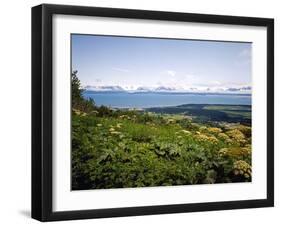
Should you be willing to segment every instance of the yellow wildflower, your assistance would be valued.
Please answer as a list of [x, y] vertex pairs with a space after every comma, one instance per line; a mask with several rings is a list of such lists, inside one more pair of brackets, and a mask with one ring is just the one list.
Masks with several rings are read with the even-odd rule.
[[200, 141], [208, 141], [209, 139], [210, 138], [206, 135], [204, 134], [200, 134], [200, 133], [196, 135], [196, 138]]
[[224, 133], [220, 133], [218, 134], [218, 138], [219, 138], [223, 140], [228, 140], [229, 138], [229, 136]]
[[209, 133], [218, 134], [222, 132], [223, 131], [219, 128], [215, 127], [211, 127], [207, 129]]
[[236, 129], [228, 131], [225, 133], [231, 138], [237, 142], [241, 143], [245, 143], [246, 142], [245, 137], [245, 136], [240, 130]]
[[236, 157], [247, 156], [251, 154], [251, 150], [247, 148], [243, 147], [242, 148], [240, 147], [231, 147], [229, 148], [224, 148], [220, 149], [219, 154], [221, 155], [225, 155], [233, 157]]
[[210, 141], [212, 143], [217, 143], [218, 141], [219, 140], [215, 137], [213, 136], [209, 136], [211, 137], [208, 137], [208, 141]]
[[251, 127], [243, 125], [239, 124], [241, 125], [237, 125], [235, 128], [242, 132], [242, 133], [248, 137], [251, 136]]
[[228, 148], [223, 148], [219, 150], [219, 155], [223, 155], [221, 156], [226, 155], [227, 155], [228, 151]]
[[252, 173], [251, 175], [251, 165], [250, 165], [246, 162], [242, 160], [241, 160], [234, 162], [233, 168], [234, 168], [233, 172], [235, 175], [239, 175], [239, 174], [245, 177], [246, 178], [247, 178], [251, 177]]

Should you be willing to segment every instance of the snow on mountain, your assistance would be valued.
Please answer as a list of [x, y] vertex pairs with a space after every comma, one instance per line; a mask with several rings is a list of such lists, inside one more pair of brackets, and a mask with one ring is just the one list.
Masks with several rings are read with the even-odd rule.
[[87, 85], [89, 86], [85, 86], [84, 89], [90, 91], [126, 91], [120, 86], [91, 86]]
[[176, 91], [176, 88], [172, 87], [158, 86], [160, 87], [155, 88], [155, 91]]
[[93, 86], [92, 86], [87, 86], [83, 87], [84, 89], [88, 91], [101, 92], [128, 92], [132, 93], [137, 92], [162, 92], [179, 93], [183, 93], [187, 92], [192, 93], [243, 93], [248, 94], [246, 93], [251, 93], [251, 86], [231, 87], [184, 87], [186, 88], [180, 87], [158, 86], [157, 87], [135, 86], [124, 86], [124, 87], [116, 85]]

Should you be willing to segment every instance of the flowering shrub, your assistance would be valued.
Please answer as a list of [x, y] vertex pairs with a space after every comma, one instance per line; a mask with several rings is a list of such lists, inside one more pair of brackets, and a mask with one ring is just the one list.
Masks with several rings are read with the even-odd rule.
[[[166, 121], [157, 115], [145, 115], [145, 121], [141, 113], [132, 113], [131, 111], [113, 112], [111, 117], [105, 116], [98, 116], [101, 114], [83, 114], [83, 112], [73, 110], [72, 121], [72, 186], [73, 190], [82, 189], [95, 189], [125, 187], [133, 187], [171, 185], [180, 185], [210, 183], [221, 183], [251, 181], [251, 145], [240, 130], [232, 129], [225, 132], [218, 128], [201, 125], [201, 130], [199, 124], [189, 123], [186, 130], [186, 123], [181, 123], [181, 119], [177, 118], [173, 123], [162, 123]], [[242, 144], [240, 140], [245, 140], [246, 144]], [[233, 140], [232, 144], [227, 140]]]
[[218, 134], [217, 137], [222, 140], [228, 143], [231, 143], [232, 141], [229, 136], [222, 132]]
[[205, 142], [209, 142], [214, 144], [218, 142], [218, 139], [214, 136], [210, 135], [212, 136], [208, 135], [199, 133], [199, 135], [198, 133], [195, 137], [198, 141]]
[[251, 148], [249, 147], [230, 147], [228, 148], [223, 148], [219, 150], [220, 155], [227, 155], [232, 157], [235, 158], [247, 157], [248, 155], [250, 158], [251, 154]]
[[223, 131], [219, 128], [213, 127], [209, 127], [207, 130], [208, 132], [214, 134], [218, 134], [222, 132]]
[[234, 130], [227, 131], [226, 134], [235, 141], [239, 143], [244, 143], [246, 142], [245, 137], [245, 136], [241, 131], [237, 129], [232, 129]]
[[246, 181], [250, 180], [251, 176], [252, 176], [252, 172], [251, 167], [248, 163], [242, 160], [240, 160], [235, 162], [234, 161], [233, 169], [234, 167], [233, 172], [235, 176], [239, 176], [244, 177]]

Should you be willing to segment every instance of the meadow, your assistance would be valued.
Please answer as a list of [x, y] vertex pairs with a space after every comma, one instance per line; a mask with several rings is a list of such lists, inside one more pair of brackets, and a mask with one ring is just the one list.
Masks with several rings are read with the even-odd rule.
[[147, 111], [164, 114], [182, 114], [190, 116], [193, 120], [197, 122], [206, 123], [210, 122], [213, 124], [216, 122], [241, 123], [239, 124], [251, 125], [251, 105], [239, 105], [227, 104], [229, 105], [221, 104], [185, 104], [177, 106], [169, 107], [160, 107], [148, 108]]

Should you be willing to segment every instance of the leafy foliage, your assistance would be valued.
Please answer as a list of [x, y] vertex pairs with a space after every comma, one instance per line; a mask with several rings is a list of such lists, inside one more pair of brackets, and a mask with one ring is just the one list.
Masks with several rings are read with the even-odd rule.
[[243, 161], [248, 164], [247, 167], [251, 164], [251, 150], [250, 139], [246, 140], [242, 143], [234, 138], [227, 138], [227, 140], [221, 137], [221, 133], [226, 133], [231, 130], [235, 135], [237, 129], [226, 129], [221, 127], [215, 135], [212, 129], [201, 132], [197, 129], [200, 125], [194, 125], [194, 128], [187, 130], [178, 123], [169, 124], [167, 120], [164, 124], [153, 119], [156, 116], [151, 116], [149, 123], [145, 124], [139, 122], [138, 113], [133, 118], [130, 111], [124, 111], [121, 118], [119, 113], [112, 112], [112, 116], [84, 115], [73, 112], [72, 121], [72, 185], [73, 189], [93, 189], [150, 186], [173, 185], [180, 185], [210, 183], [242, 182], [251, 180], [251, 173], [237, 175], [237, 161]]

